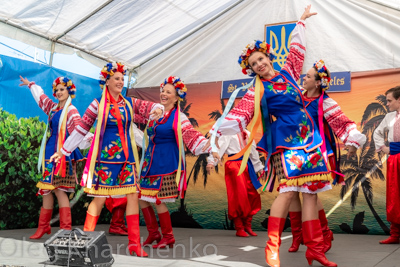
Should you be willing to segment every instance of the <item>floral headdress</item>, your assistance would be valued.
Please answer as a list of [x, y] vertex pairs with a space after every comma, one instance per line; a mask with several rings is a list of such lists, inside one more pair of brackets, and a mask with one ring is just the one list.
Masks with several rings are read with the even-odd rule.
[[76, 88], [74, 84], [72, 83], [71, 79], [70, 79], [66, 77], [57, 77], [59, 78], [55, 79], [52, 85], [53, 89], [53, 96], [56, 97], [56, 95], [54, 92], [56, 89], [57, 85], [61, 84], [67, 88], [69, 94], [72, 99], [75, 98]]
[[127, 67], [122, 64], [118, 62], [108, 62], [103, 68], [101, 71], [100, 76], [99, 84], [100, 84], [101, 89], [103, 89], [107, 79], [114, 75], [115, 72], [121, 72], [124, 76], [126, 73], [126, 71]]
[[258, 51], [263, 53], [267, 55], [271, 61], [276, 58], [276, 57], [272, 48], [268, 43], [260, 41], [261, 40], [255, 40], [255, 41], [247, 45], [240, 56], [238, 62], [242, 68], [242, 70], [243, 74], [248, 75], [252, 77], [256, 75], [255, 74], [251, 68], [248, 62], [249, 57], [253, 52]]
[[322, 59], [313, 64], [313, 66], [316, 70], [321, 80], [321, 89], [324, 90], [324, 91], [329, 89], [330, 83], [331, 78], [328, 75], [328, 70], [325, 65], [324, 61]]
[[162, 90], [166, 84], [170, 83], [171, 84], [174, 86], [179, 96], [179, 100], [181, 101], [185, 98], [187, 90], [186, 86], [185, 85], [178, 76], [171, 76], [167, 78], [166, 78], [164, 82], [160, 84], [160, 91], [162, 91]]

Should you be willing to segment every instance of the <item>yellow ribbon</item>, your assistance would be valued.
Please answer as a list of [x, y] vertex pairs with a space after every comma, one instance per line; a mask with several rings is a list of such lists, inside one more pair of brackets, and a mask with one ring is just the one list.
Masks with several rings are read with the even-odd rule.
[[93, 149], [90, 160], [90, 165], [87, 178], [87, 188], [91, 188], [92, 183], [92, 179], [96, 162], [96, 158], [98, 154], [99, 146], [99, 140], [101, 132], [102, 123], [104, 115], [104, 108], [106, 104], [106, 95], [107, 85], [102, 92], [102, 97], [99, 104], [98, 109], [98, 120], [96, 128], [96, 133], [94, 137], [94, 143]]
[[245, 169], [247, 165], [247, 161], [248, 161], [251, 150], [251, 146], [254, 139], [254, 135], [258, 130], [259, 126], [262, 125], [261, 106], [261, 99], [264, 93], [264, 88], [263, 84], [260, 79], [259, 75], [256, 76], [255, 87], [254, 110], [254, 115], [252, 120], [247, 127], [250, 132], [250, 136], [247, 145], [238, 153], [233, 156], [228, 158], [228, 160], [235, 160], [239, 158], [243, 155], [243, 157], [239, 171], [238, 175], [241, 175]]

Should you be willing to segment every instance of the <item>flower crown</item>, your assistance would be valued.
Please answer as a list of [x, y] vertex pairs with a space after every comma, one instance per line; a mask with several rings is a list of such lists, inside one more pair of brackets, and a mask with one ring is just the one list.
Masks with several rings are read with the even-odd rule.
[[186, 96], [187, 89], [185, 85], [178, 76], [171, 76], [167, 78], [166, 78], [164, 82], [160, 84], [160, 91], [162, 91], [162, 90], [166, 84], [170, 83], [171, 84], [174, 86], [179, 96], [179, 100], [182, 101]]
[[61, 84], [67, 88], [68, 92], [72, 99], [75, 98], [76, 88], [74, 84], [72, 83], [71, 79], [70, 79], [66, 77], [57, 77], [59, 78], [55, 79], [52, 85], [53, 89], [53, 96], [56, 97], [56, 95], [54, 92], [59, 84]]
[[321, 80], [321, 89], [324, 90], [324, 91], [329, 89], [330, 83], [331, 78], [328, 75], [328, 70], [325, 65], [324, 61], [322, 59], [314, 63], [313, 67], [316, 69], [319, 76]]
[[260, 41], [261, 40], [255, 40], [255, 41], [247, 45], [240, 56], [238, 62], [242, 68], [242, 73], [246, 75], [248, 75], [252, 77], [256, 75], [255, 74], [251, 68], [248, 62], [249, 57], [253, 52], [258, 51], [263, 53], [267, 55], [271, 61], [276, 58], [276, 57], [272, 48], [268, 43]]
[[126, 69], [128, 68], [121, 63], [117, 62], [108, 62], [103, 68], [100, 73], [100, 78], [99, 82], [101, 89], [103, 89], [107, 79], [114, 75], [115, 72], [121, 72], [124, 76], [126, 73]]

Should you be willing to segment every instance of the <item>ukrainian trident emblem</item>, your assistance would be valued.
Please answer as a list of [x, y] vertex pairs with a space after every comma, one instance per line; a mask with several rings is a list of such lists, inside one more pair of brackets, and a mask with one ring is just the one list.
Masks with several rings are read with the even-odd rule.
[[275, 53], [276, 57], [273, 64], [275, 70], [280, 71], [284, 65], [289, 54], [289, 49], [291, 41], [291, 34], [296, 25], [296, 22], [287, 22], [285, 23], [273, 24], [265, 25], [265, 38], [266, 42], [270, 44], [273, 49]]

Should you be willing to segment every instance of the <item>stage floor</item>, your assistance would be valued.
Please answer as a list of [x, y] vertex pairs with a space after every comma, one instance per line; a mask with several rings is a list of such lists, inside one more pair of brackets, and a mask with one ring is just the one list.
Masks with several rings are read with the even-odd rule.
[[[179, 228], [174, 228], [174, 233], [176, 240], [176, 245], [173, 249], [155, 250], [148, 247], [144, 248], [150, 257], [146, 258], [133, 257], [126, 254], [127, 237], [108, 235], [108, 225], [98, 225], [95, 231], [105, 231], [108, 242], [112, 247], [115, 263], [111, 266], [118, 267], [138, 266], [155, 267], [181, 267], [200, 266], [204, 267], [219, 266], [236, 266], [240, 267], [261, 266], [266, 266], [264, 255], [264, 251], [267, 235], [266, 231], [257, 232], [259, 236], [244, 238], [236, 237], [234, 231]], [[377, 242], [385, 236], [366, 235], [334, 234], [333, 248], [326, 254], [328, 259], [337, 263], [339, 267], [389, 267], [400, 266], [400, 245], [381, 245]], [[29, 236], [34, 233], [36, 229], [22, 229], [18, 230], [6, 230], [0, 231], [0, 266], [29, 267], [44, 266], [39, 263], [48, 260], [43, 244], [52, 235], [46, 235], [40, 240], [30, 240]], [[309, 266], [304, 255], [306, 247], [302, 245], [297, 253], [288, 253], [287, 251], [291, 244], [290, 233], [284, 233], [280, 253], [281, 267], [294, 267]], [[144, 238], [147, 234], [146, 227], [141, 227], [141, 233]], [[53, 235], [59, 228], [52, 228]], [[321, 266], [315, 260], [313, 266]]]

